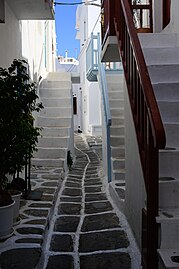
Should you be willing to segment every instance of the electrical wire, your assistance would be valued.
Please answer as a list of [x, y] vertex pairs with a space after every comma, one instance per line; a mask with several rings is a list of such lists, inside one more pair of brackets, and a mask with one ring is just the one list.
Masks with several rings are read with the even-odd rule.
[[[66, 5], [68, 6], [73, 5], [77, 5], [84, 4], [87, 2], [82, 2], [84, 1], [80, 2], [74, 2], [70, 3], [60, 2], [54, 2], [54, 5]], [[87, 3], [92, 3], [98, 1], [96, 0], [92, 0]]]

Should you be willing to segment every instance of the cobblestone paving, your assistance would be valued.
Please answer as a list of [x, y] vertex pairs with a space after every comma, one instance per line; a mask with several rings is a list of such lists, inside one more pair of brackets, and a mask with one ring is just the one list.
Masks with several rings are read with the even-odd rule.
[[132, 269], [140, 269], [136, 246], [133, 240], [131, 243], [132, 236], [125, 220], [121, 213], [116, 214], [114, 207], [107, 193], [102, 175], [102, 166], [99, 157], [93, 149], [93, 147], [89, 147], [90, 143], [87, 144], [84, 135], [75, 135], [76, 153], [76, 162], [64, 181], [55, 209], [55, 211], [48, 238], [46, 248], [44, 252], [44, 264], [43, 269]]
[[40, 201], [21, 199], [20, 216], [20, 222], [13, 227], [14, 231], [12, 237], [5, 240], [0, 241], [0, 269], [34, 269], [38, 263], [41, 256], [41, 250], [44, 243], [45, 245], [45, 237], [48, 230], [49, 223], [54, 209], [54, 205], [63, 180], [62, 171], [61, 169], [47, 168], [32, 168], [31, 177], [31, 182], [33, 190], [38, 191], [42, 191], [42, 195]]
[[76, 155], [76, 161], [68, 175], [63, 180], [63, 174], [61, 169], [43, 168], [37, 168], [32, 170], [32, 183], [33, 189], [44, 192], [40, 201], [22, 200], [20, 212], [21, 221], [18, 225], [14, 226], [14, 235], [5, 241], [0, 242], [0, 269], [130, 269], [140, 269], [139, 254], [127, 223], [123, 215], [115, 207], [112, 202], [105, 186], [101, 161], [101, 148], [98, 146], [101, 140], [90, 136], [86, 137], [83, 134], [75, 135]]

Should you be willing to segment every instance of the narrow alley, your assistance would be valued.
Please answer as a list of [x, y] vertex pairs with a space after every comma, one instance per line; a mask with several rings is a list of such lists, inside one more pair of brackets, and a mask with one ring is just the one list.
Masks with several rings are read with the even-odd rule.
[[103, 173], [100, 161], [97, 152], [88, 146], [88, 141], [92, 138], [81, 135], [75, 135], [75, 139], [76, 161], [72, 169], [64, 181], [58, 197], [47, 240], [44, 253], [44, 269], [59, 268], [65, 269], [70, 268], [79, 269], [77, 268], [86, 269], [127, 269], [131, 268], [136, 269], [140, 268], [139, 263], [137, 249], [133, 240], [130, 230], [124, 217], [113, 205], [107, 192], [103, 180]]
[[[80, 134], [75, 134], [75, 150], [76, 160], [71, 170], [61, 183], [59, 188], [55, 205], [53, 210], [53, 202], [51, 205], [51, 220], [49, 226], [42, 225], [45, 219], [46, 206], [50, 207], [49, 194], [44, 195], [43, 201], [27, 202], [31, 209], [25, 209], [22, 205], [20, 215], [22, 219], [21, 224], [16, 226], [13, 236], [0, 245], [2, 250], [6, 250], [0, 255], [0, 269], [9, 269], [13, 268], [20, 269], [58, 269], [140, 269], [140, 256], [130, 229], [124, 216], [114, 205], [108, 193], [103, 176], [103, 170], [101, 162], [101, 148], [98, 144], [97, 138]], [[51, 179], [51, 185], [49, 182], [43, 183], [51, 191], [53, 184], [54, 174], [50, 172], [45, 175], [45, 167], [41, 171], [42, 177], [39, 181], [42, 182], [42, 178]], [[32, 177], [36, 175], [32, 173]]]

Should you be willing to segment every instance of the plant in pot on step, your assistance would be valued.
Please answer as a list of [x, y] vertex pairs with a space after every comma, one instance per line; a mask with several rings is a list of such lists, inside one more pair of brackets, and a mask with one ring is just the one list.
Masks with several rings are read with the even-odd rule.
[[[22, 60], [14, 60], [10, 67], [8, 69], [4, 68], [0, 68], [0, 209], [5, 206], [4, 211], [5, 212], [6, 207], [13, 204], [13, 201], [7, 189], [7, 179], [6, 175], [14, 175], [17, 171], [20, 172], [26, 163], [27, 154], [31, 157], [36, 147], [40, 130], [39, 128], [32, 126], [33, 118], [32, 113], [36, 111], [38, 112], [42, 107], [42, 103], [37, 103], [36, 86], [33, 82], [31, 82], [26, 68], [27, 62]], [[13, 221], [13, 216], [8, 220], [9, 224], [1, 224], [1, 222], [5, 217], [5, 213], [0, 213], [0, 238], [7, 237], [12, 230], [12, 227], [5, 231], [1, 229], [2, 227], [9, 226]]]

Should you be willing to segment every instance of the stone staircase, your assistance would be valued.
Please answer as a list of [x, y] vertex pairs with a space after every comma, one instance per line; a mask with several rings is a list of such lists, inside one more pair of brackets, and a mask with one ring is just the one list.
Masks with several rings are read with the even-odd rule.
[[123, 81], [124, 77], [123, 73], [120, 72], [112, 74], [106, 74], [109, 101], [112, 123], [110, 130], [111, 154], [111, 158], [112, 180], [109, 186], [109, 190], [111, 195], [113, 199], [116, 203], [122, 209], [124, 201], [125, 195], [125, 150], [124, 127], [124, 98]]
[[73, 126], [72, 103], [71, 80], [71, 73], [62, 72], [60, 73], [49, 73], [46, 79], [43, 80], [40, 86], [39, 93], [41, 103], [42, 102], [44, 107], [38, 115], [36, 120], [36, 124], [38, 127], [42, 127], [41, 135], [42, 135], [39, 139], [37, 147], [38, 151], [34, 153], [32, 161], [32, 166], [52, 167], [56, 167], [62, 169], [67, 169], [67, 165], [66, 161], [67, 155], [67, 150], [70, 150], [73, 155]]
[[179, 47], [177, 44], [177, 35], [170, 33], [162, 33], [158, 34], [139, 34], [140, 41], [143, 49], [144, 55], [159, 107], [164, 126], [166, 133], [166, 148], [160, 151], [159, 160], [159, 208], [159, 216], [156, 218], [159, 225], [160, 236], [159, 241], [159, 247], [158, 251], [160, 259], [159, 264], [159, 269], [170, 268], [175, 269], [179, 268]]

